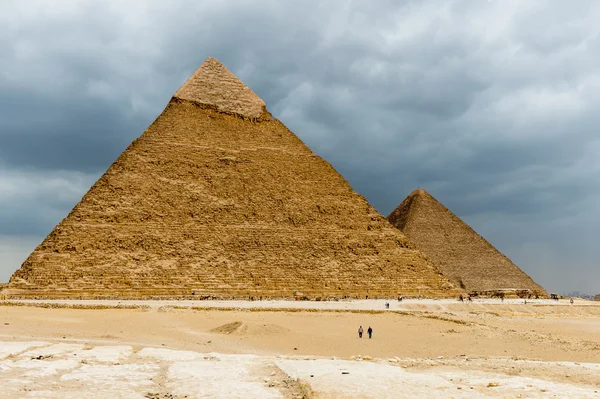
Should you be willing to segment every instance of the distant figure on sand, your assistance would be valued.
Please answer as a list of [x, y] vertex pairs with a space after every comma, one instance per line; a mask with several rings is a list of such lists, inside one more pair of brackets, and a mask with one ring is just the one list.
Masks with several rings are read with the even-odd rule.
[[389, 309], [390, 305], [389, 302], [386, 302], [385, 305], [386, 309]]
[[570, 304], [573, 304], [574, 303], [574, 299], [572, 298], [570, 298]]
[[362, 338], [363, 333], [363, 329], [362, 325], [360, 326], [359, 327], [358, 332], [359, 338]]
[[402, 302], [403, 298], [402, 296], [398, 296], [398, 302]]
[[462, 302], [464, 302], [464, 298], [462, 294], [459, 296], [459, 301]]
[[369, 326], [367, 331], [368, 333], [369, 339], [373, 338], [372, 337], [373, 329]]

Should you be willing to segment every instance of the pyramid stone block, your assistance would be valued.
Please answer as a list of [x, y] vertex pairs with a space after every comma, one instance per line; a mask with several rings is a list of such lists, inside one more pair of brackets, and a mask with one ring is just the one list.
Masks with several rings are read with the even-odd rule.
[[547, 296], [545, 290], [535, 282], [508, 258], [501, 253], [469, 226], [423, 189], [419, 189], [412, 192], [388, 217], [389, 221], [407, 236], [409, 240], [431, 260], [442, 273], [458, 285], [470, 292], [488, 295], [503, 292], [519, 295], [528, 294]]
[[294, 295], [319, 296], [451, 296], [460, 292], [414, 246], [343, 179], [331, 165], [316, 155], [279, 121], [266, 111], [264, 102], [215, 59], [209, 58], [179, 90], [151, 126], [124, 151], [67, 216], [33, 252], [11, 278], [8, 291], [12, 297], [173, 297], [203, 295], [225, 298], [245, 296], [290, 297]]

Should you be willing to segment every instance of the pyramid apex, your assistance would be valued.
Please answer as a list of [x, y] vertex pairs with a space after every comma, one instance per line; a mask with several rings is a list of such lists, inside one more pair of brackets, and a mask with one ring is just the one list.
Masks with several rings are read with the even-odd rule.
[[425, 189], [419, 188], [414, 190], [409, 194], [408, 198], [409, 197], [432, 197]]
[[261, 118], [266, 111], [265, 102], [242, 82], [219, 61], [215, 58], [209, 56], [194, 73], [177, 91], [174, 95], [175, 98], [194, 102], [214, 107], [221, 112], [236, 114], [251, 118]]

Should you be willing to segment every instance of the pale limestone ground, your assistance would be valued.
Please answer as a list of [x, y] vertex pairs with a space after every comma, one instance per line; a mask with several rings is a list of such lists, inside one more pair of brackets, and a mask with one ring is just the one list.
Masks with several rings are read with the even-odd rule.
[[[436, 397], [445, 398], [586, 398], [600, 397], [599, 388], [594, 385], [584, 385], [556, 382], [544, 379], [510, 375], [502, 373], [463, 370], [455, 363], [450, 367], [441, 368], [433, 366], [414, 370], [405, 369], [397, 365], [399, 360], [367, 362], [318, 359], [313, 361], [299, 360], [278, 360], [277, 365], [294, 378], [298, 378], [309, 383], [317, 398], [432, 398]], [[600, 368], [594, 368], [595, 375], [600, 378]]]
[[107, 346], [85, 347], [79, 344], [56, 344], [37, 342], [0, 342], [0, 381], [0, 397], [4, 399], [23, 398], [86, 398], [105, 399], [122, 398], [261, 398], [270, 399], [285, 398], [289, 391], [279, 377], [268, 368], [273, 366], [273, 359], [264, 359], [251, 355], [230, 355], [210, 354], [162, 349], [146, 348], [134, 353], [131, 346]]
[[[329, 358], [240, 355], [228, 355], [156, 348], [144, 348], [137, 350], [130, 346], [85, 346], [80, 344], [32, 342], [0, 342], [0, 397], [4, 399], [29, 398], [93, 398], [97, 399], [164, 398], [333, 398], [459, 398], [600, 398], [600, 364], [556, 362], [538, 362], [504, 359], [370, 359], [342, 360]], [[574, 381], [567, 379], [571, 375], [581, 377]]]

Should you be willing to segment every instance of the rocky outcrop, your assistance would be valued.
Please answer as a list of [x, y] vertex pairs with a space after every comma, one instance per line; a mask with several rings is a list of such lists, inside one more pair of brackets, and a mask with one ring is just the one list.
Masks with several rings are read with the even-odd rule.
[[515, 296], [547, 296], [546, 291], [534, 281], [509, 259], [501, 253], [469, 226], [423, 189], [413, 191], [388, 217], [388, 220], [408, 237], [444, 274], [459, 286], [470, 292], [482, 295], [497, 295], [519, 293]]
[[316, 155], [279, 121], [271, 117], [264, 107], [265, 103], [216, 60], [209, 59], [176, 94], [153, 124], [125, 150], [68, 215], [31, 254], [9, 281], [9, 294], [15, 297], [169, 297], [196, 295], [223, 298], [251, 296], [289, 297], [300, 291], [306, 297], [350, 296], [453, 296], [460, 292], [414, 246], [343, 179], [331, 165]]

